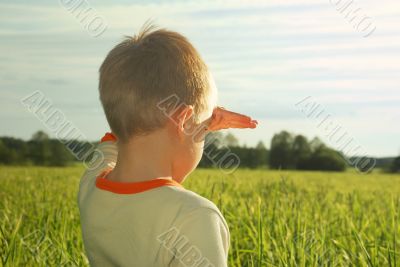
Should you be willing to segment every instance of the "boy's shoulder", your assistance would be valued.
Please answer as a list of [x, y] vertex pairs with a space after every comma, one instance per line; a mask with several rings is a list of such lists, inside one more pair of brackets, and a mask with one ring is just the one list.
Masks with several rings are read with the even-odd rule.
[[215, 218], [219, 221], [228, 229], [227, 224], [222, 214], [218, 208], [213, 202], [206, 198], [192, 191], [183, 188], [179, 188], [169, 187], [167, 191], [169, 195], [168, 199], [173, 202], [171, 204], [175, 206], [178, 215], [175, 219], [178, 221], [183, 219], [184, 220], [190, 217], [197, 218], [195, 217], [210, 218]]
[[165, 192], [169, 195], [163, 199], [168, 199], [168, 202], [171, 201], [170, 204], [174, 206], [178, 214], [186, 215], [202, 213], [203, 214], [213, 214], [218, 217], [226, 224], [225, 220], [222, 214], [218, 208], [213, 202], [206, 198], [194, 192], [184, 188], [172, 187], [168, 187]]
[[179, 203], [178, 205], [183, 211], [188, 212], [198, 209], [210, 209], [219, 212], [219, 210], [215, 204], [213, 202], [206, 198], [194, 192], [187, 189], [181, 188], [170, 188], [169, 193], [174, 196], [173, 197], [174, 200]]

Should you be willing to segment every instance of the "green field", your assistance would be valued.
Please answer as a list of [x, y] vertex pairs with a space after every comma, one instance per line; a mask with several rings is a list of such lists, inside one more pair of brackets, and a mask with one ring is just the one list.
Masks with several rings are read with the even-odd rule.
[[[296, 171], [240, 170], [231, 175], [227, 175], [218, 170], [196, 170], [183, 185], [211, 200], [221, 209], [229, 225], [231, 234], [231, 246], [228, 266], [400, 266], [400, 176], [376, 173], [368, 175], [360, 175], [352, 172], [342, 173], [300, 172]], [[87, 262], [83, 249], [76, 198], [79, 180], [83, 167], [57, 168], [17, 167], [0, 167], [0, 248], [1, 266], [86, 266]]]

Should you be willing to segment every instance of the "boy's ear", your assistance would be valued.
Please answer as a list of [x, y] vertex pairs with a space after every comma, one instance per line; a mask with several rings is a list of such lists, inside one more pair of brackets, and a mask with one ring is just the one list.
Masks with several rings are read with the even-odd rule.
[[177, 110], [175, 119], [173, 120], [176, 122], [177, 126], [178, 133], [181, 137], [182, 136], [185, 134], [185, 129], [190, 123], [191, 118], [193, 115], [193, 110], [194, 110], [192, 105], [185, 105], [183, 106]]

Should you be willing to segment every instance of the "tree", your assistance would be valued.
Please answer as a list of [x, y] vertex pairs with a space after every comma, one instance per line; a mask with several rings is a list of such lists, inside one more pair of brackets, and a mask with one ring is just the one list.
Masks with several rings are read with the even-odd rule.
[[325, 146], [325, 145], [318, 137], [314, 137], [309, 144], [311, 151], [313, 152], [320, 148], [321, 146]]
[[292, 153], [294, 165], [296, 169], [301, 169], [305, 162], [310, 158], [311, 154], [311, 148], [307, 138], [301, 135], [297, 135], [294, 139], [292, 149]]
[[390, 166], [390, 172], [395, 173], [399, 173], [400, 171], [400, 156], [399, 156], [395, 158], [392, 162]]
[[254, 162], [254, 166], [257, 167], [264, 167], [268, 165], [268, 160], [269, 152], [266, 148], [266, 147], [262, 141], [259, 141], [255, 148], [253, 153], [255, 158]]
[[304, 169], [313, 170], [336, 171], [344, 171], [346, 168], [346, 164], [344, 160], [337, 151], [329, 148], [324, 145], [319, 146], [312, 154], [309, 159], [305, 161], [303, 167]]
[[5, 146], [2, 140], [0, 140], [0, 163], [6, 164], [9, 163], [10, 159], [10, 151], [6, 145]]
[[293, 167], [292, 147], [293, 143], [293, 136], [286, 131], [283, 131], [274, 135], [271, 141], [270, 151], [269, 156], [269, 164], [271, 168], [276, 169], [288, 169]]
[[49, 137], [45, 132], [41, 131], [37, 131], [37, 132], [33, 134], [31, 140], [34, 141], [44, 141], [49, 139]]
[[10, 164], [14, 165], [21, 164], [25, 164], [27, 161], [27, 151], [28, 151], [26, 143], [23, 140], [10, 137], [2, 137], [1, 139], [2, 147], [0, 150], [2, 150], [2, 152], [0, 152], [1, 156], [1, 162], [5, 164]]
[[235, 147], [231, 147], [229, 148], [232, 153], [236, 155], [237, 155], [240, 160], [240, 167], [244, 167], [253, 168], [263, 167], [267, 166], [268, 162], [268, 150], [264, 147], [265, 148], [260, 147], [252, 148], [242, 147], [237, 146]]
[[36, 140], [30, 140], [29, 142], [28, 140], [28, 145], [29, 157], [35, 165], [38, 165], [47, 166], [51, 160], [52, 156], [49, 140], [40, 140], [42, 141]]
[[239, 146], [239, 142], [237, 138], [232, 134], [231, 133], [227, 133], [223, 139], [223, 144], [229, 147], [234, 147]]
[[266, 147], [262, 141], [259, 141], [256, 146], [256, 149], [266, 149]]
[[68, 166], [74, 159], [72, 155], [60, 141], [53, 139], [50, 142], [50, 146], [51, 156], [48, 160], [49, 165], [52, 166]]
[[250, 168], [254, 168], [263, 167], [267, 166], [268, 162], [268, 151], [265, 147], [263, 148], [258, 146], [255, 148], [250, 148], [249, 151], [249, 155], [250, 159], [249, 166]]

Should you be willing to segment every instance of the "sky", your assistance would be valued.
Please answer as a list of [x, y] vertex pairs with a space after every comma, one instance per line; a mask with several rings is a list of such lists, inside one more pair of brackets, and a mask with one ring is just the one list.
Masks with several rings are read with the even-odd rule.
[[[109, 50], [126, 36], [136, 34], [146, 20], [151, 19], [159, 26], [182, 33], [194, 44], [208, 65], [215, 79], [219, 92], [219, 105], [249, 115], [259, 121], [259, 127], [254, 130], [231, 130], [243, 145], [252, 146], [262, 140], [268, 147], [273, 134], [285, 130], [312, 138], [317, 136], [335, 149], [340, 149], [330, 140], [324, 125], [308, 112], [307, 108], [317, 105], [331, 125], [339, 127], [360, 148], [359, 153], [371, 156], [394, 156], [400, 154], [400, 2], [396, 0], [372, 1], [329, 0], [245, 1], [86, 1], [82, 0], [24, 1], [0, 1], [0, 4], [0, 124], [0, 136], [11, 136], [27, 139], [37, 130], [43, 130], [54, 136], [44, 121], [34, 114], [20, 101], [37, 90], [89, 140], [98, 140], [108, 128], [98, 96], [98, 68]], [[88, 12], [85, 20], [79, 12], [83, 10]], [[313, 103], [304, 106], [305, 101]]]

